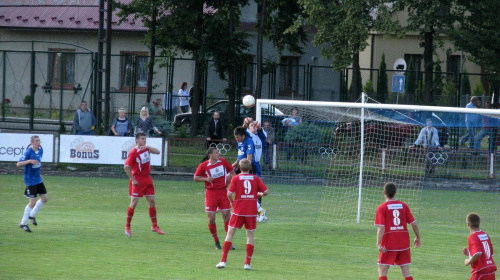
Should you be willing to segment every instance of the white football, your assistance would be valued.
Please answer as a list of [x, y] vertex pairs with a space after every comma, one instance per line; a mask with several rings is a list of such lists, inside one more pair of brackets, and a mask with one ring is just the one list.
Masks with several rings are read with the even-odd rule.
[[255, 104], [255, 98], [251, 95], [247, 95], [243, 97], [242, 103], [244, 107], [249, 108], [253, 107]]

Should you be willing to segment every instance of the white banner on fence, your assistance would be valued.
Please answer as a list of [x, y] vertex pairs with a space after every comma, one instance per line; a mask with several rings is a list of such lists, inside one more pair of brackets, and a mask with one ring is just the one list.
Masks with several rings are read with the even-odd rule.
[[[61, 135], [60, 144], [60, 150], [59, 161], [66, 163], [108, 164], [124, 164], [129, 151], [135, 147], [135, 137], [101, 136], [67, 135]], [[162, 152], [162, 138], [147, 138], [147, 145], [155, 148]], [[151, 155], [151, 165], [156, 166], [161, 166], [162, 155]]]
[[41, 145], [44, 151], [42, 162], [54, 162], [54, 136], [51, 134], [29, 134], [7, 133], [0, 133], [0, 161], [18, 161], [22, 156], [30, 143], [31, 136], [36, 135], [40, 136]]

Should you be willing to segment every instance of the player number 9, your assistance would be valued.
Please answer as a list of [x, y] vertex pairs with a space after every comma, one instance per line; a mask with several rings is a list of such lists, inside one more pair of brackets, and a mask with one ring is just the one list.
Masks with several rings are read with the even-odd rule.
[[244, 182], [245, 194], [249, 194], [250, 193], [252, 188], [251, 183], [249, 180], [245, 180]]

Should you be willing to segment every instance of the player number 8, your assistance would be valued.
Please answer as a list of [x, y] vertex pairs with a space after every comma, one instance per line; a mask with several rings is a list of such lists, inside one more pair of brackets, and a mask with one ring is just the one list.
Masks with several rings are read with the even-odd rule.
[[397, 226], [400, 224], [400, 220], [399, 216], [400, 214], [398, 210], [393, 210], [393, 217], [394, 215], [393, 223], [396, 227]]

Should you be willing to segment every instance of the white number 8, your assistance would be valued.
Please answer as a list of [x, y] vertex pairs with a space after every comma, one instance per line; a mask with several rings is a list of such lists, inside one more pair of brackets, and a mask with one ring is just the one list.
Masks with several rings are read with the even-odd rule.
[[249, 180], [245, 180], [244, 182], [245, 194], [249, 194], [250, 193], [252, 189], [251, 182]]
[[393, 210], [393, 215], [394, 219], [393, 220], [393, 224], [396, 226], [400, 225], [401, 222], [399, 216], [400, 214], [398, 210]]

